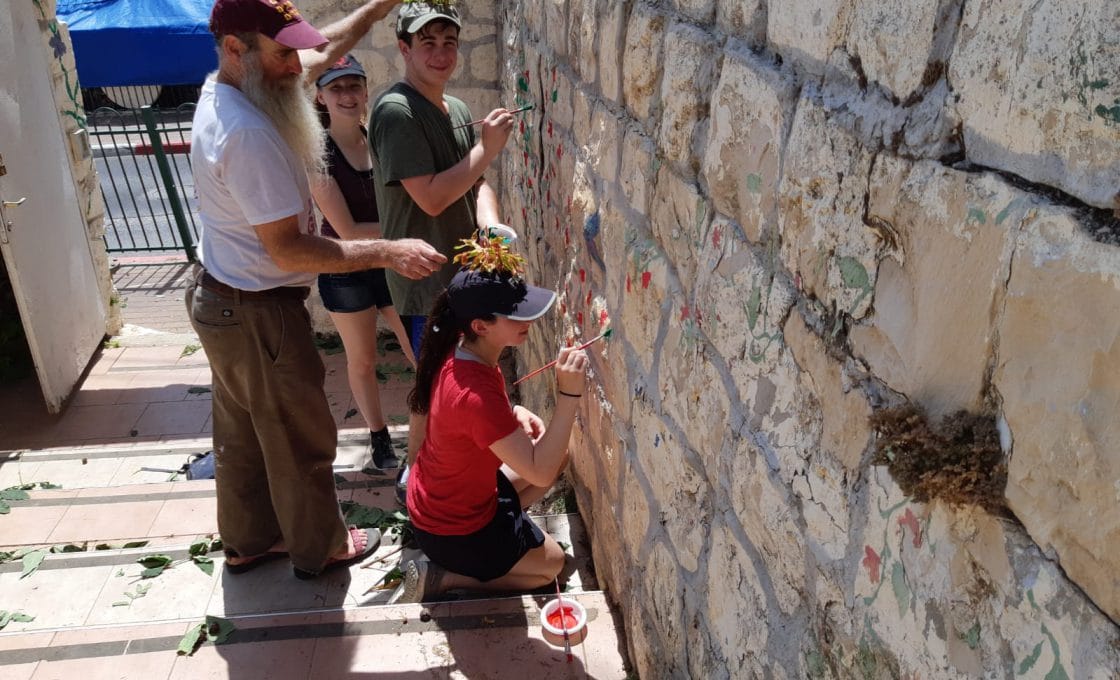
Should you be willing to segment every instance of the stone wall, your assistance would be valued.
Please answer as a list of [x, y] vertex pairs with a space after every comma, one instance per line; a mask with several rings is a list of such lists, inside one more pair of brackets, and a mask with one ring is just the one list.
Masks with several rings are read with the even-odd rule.
[[52, 56], [50, 76], [57, 105], [57, 112], [69, 144], [71, 165], [78, 198], [84, 218], [100, 294], [108, 311], [105, 332], [107, 336], [119, 333], [122, 323], [119, 300], [112, 282], [104, 237], [105, 219], [105, 208], [91, 150], [72, 45], [66, 24], [56, 19], [56, 0], [31, 0], [38, 13], [43, 50]]
[[[608, 323], [614, 335], [592, 351], [595, 372], [572, 444], [580, 508], [593, 536], [597, 573], [621, 608], [636, 669], [642, 677], [922, 677], [1113, 678], [1120, 670], [1120, 427], [1116, 423], [1120, 358], [1120, 228], [1111, 212], [1120, 183], [1120, 5], [1086, 0], [805, 0], [537, 0], [500, 5], [502, 104], [536, 103], [503, 159], [504, 203], [527, 246], [533, 280], [562, 291], [560, 313], [540, 323], [521, 359], [530, 367], [552, 358], [558, 338], [590, 338]], [[1010, 519], [997, 519], [975, 508], [915, 503], [871, 458], [875, 443], [868, 416], [907, 399], [921, 405], [934, 420], [962, 408], [996, 416], [1009, 466]], [[523, 390], [531, 407], [548, 414], [553, 401], [547, 377]]]

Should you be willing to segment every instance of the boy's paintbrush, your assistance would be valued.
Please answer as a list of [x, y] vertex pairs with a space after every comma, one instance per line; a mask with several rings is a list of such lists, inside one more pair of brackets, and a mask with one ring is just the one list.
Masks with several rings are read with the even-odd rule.
[[[483, 118], [453, 127], [452, 129], [455, 130], [479, 124], [485, 121], [485, 118]], [[530, 110], [534, 108], [534, 104], [530, 103], [516, 109], [508, 111], [512, 114], [518, 113]]]
[[[552, 367], [558, 362], [555, 359], [545, 365], [531, 372], [515, 381], [512, 385], [516, 385], [547, 370]], [[577, 347], [577, 349], [581, 350], [585, 349], [594, 343], [601, 339], [610, 337], [613, 329], [609, 328], [599, 335]]]

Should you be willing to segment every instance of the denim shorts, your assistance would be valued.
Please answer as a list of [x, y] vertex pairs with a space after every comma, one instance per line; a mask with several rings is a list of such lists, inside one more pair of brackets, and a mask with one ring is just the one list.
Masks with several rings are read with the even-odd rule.
[[375, 306], [379, 309], [394, 305], [386, 281], [384, 269], [377, 268], [357, 272], [338, 274], [320, 274], [318, 278], [318, 288], [325, 307], [329, 312], [350, 313], [364, 311]]

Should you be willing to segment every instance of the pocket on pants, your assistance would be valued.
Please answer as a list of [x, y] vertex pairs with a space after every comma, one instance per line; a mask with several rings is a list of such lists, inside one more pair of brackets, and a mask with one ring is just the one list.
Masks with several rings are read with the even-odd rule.
[[216, 328], [228, 328], [240, 325], [239, 311], [228, 298], [225, 298], [199, 287], [194, 290], [191, 307], [191, 321], [201, 327]]

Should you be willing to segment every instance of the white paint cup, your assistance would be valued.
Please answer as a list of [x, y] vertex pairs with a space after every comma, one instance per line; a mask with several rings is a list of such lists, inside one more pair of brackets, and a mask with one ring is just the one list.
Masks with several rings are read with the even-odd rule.
[[577, 601], [566, 596], [561, 599], [550, 599], [540, 611], [540, 621], [544, 639], [552, 645], [563, 648], [564, 644], [564, 631], [560, 626], [558, 620], [550, 623], [550, 618], [559, 619], [559, 608], [562, 600], [564, 609], [568, 611], [568, 616], [575, 618], [575, 623], [567, 628], [570, 645], [576, 645], [583, 641], [587, 634], [587, 613], [584, 607]]

